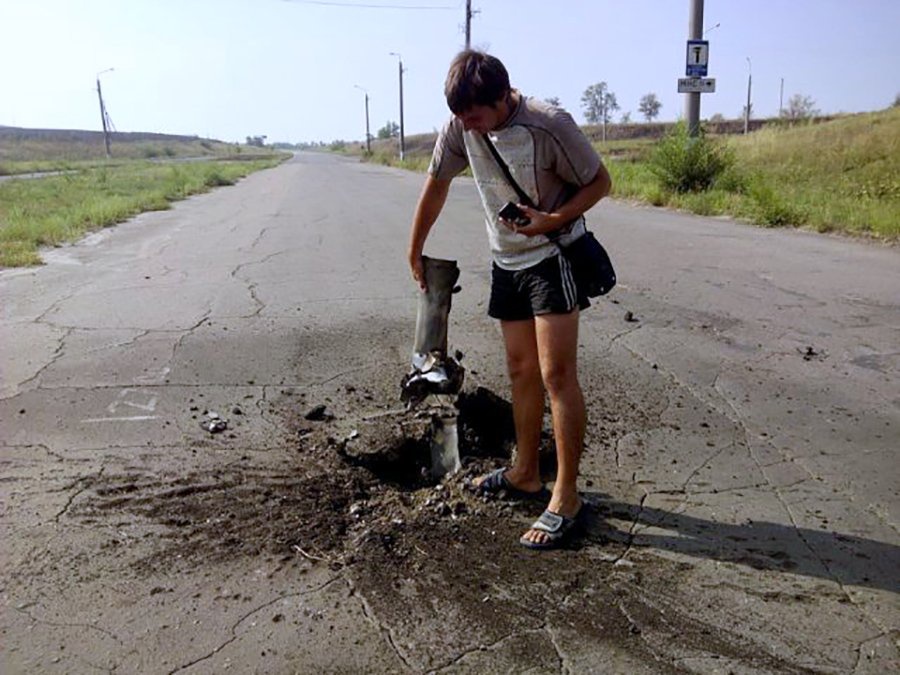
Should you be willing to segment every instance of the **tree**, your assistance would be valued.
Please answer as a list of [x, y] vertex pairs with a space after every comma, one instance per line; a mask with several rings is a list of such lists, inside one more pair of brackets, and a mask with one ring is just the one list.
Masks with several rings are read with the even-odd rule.
[[631, 122], [631, 113], [630, 111], [626, 111], [621, 115], [620, 119], [620, 123], [623, 124], [630, 124]]
[[721, 113], [715, 113], [710, 117], [708, 121], [712, 123], [721, 123], [725, 122], [725, 116]]
[[558, 107], [561, 105], [560, 100], [559, 98], [554, 96], [555, 97], [548, 97], [544, 100], [549, 104]]
[[655, 94], [651, 92], [645, 95], [640, 99], [639, 106], [639, 110], [648, 122], [652, 122], [654, 118], [658, 116], [662, 104], [658, 99]]
[[399, 126], [396, 122], [392, 121], [388, 121], [385, 126], [379, 129], [376, 136], [380, 139], [388, 139], [397, 136], [399, 133]]
[[799, 94], [795, 94], [789, 99], [787, 107], [784, 112], [784, 116], [793, 121], [810, 118], [820, 114], [819, 110], [815, 109], [815, 101], [810, 97]]
[[900, 107], [900, 93], [898, 93], [895, 97], [892, 107]]
[[584, 91], [581, 101], [586, 120], [591, 124], [603, 123], [603, 141], [606, 142], [606, 128], [612, 113], [619, 109], [615, 94], [609, 91], [606, 82], [601, 82], [590, 86]]

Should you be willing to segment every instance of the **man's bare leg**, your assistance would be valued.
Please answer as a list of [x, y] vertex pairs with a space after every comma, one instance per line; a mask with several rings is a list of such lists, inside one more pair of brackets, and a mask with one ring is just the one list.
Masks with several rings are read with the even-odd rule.
[[[548, 510], [569, 517], [575, 516], [581, 506], [576, 483], [583, 445], [585, 425], [585, 404], [577, 376], [577, 349], [579, 312], [577, 309], [569, 314], [549, 314], [535, 317], [535, 334], [542, 380], [550, 399], [557, 453], [557, 476]], [[524, 537], [535, 543], [544, 543], [549, 539], [545, 533], [535, 530], [529, 530]]]
[[517, 447], [515, 462], [505, 474], [506, 479], [516, 488], [527, 491], [538, 491], [542, 486], [539, 471], [539, 444], [544, 408], [544, 390], [539, 361], [534, 319], [518, 321], [501, 321], [506, 349], [508, 371], [510, 378]]

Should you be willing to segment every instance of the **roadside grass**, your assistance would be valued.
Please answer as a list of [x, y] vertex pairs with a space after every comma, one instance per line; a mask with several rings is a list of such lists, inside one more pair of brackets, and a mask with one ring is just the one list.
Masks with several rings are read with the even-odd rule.
[[803, 124], [791, 128], [772, 125], [746, 136], [718, 137], [734, 154], [736, 164], [717, 179], [711, 189], [701, 192], [674, 193], [663, 189], [651, 171], [649, 159], [655, 145], [645, 146], [624, 157], [614, 155], [607, 161], [613, 180], [613, 196], [687, 210], [702, 215], [729, 215], [765, 226], [805, 226], [819, 231], [861, 235], [892, 241], [900, 238], [900, 109], [842, 117], [820, 124]]
[[54, 246], [76, 240], [88, 232], [126, 220], [144, 211], [169, 209], [171, 202], [224, 185], [230, 185], [250, 173], [277, 165], [285, 155], [263, 160], [232, 162], [200, 162], [169, 164], [141, 162], [81, 169], [64, 175], [24, 180], [13, 179], [0, 184], [0, 266], [10, 267], [42, 264], [38, 249], [42, 246]]
[[[677, 193], [665, 189], [651, 169], [650, 158], [661, 142], [653, 138], [620, 139], [594, 143], [613, 176], [613, 196], [663, 207], [676, 208], [707, 216], [725, 215], [768, 227], [805, 227], [820, 231], [866, 236], [888, 241], [900, 240], [900, 107], [883, 111], [850, 115], [789, 126], [775, 121], [748, 135], [708, 135], [713, 142], [724, 144], [734, 157], [734, 164], [717, 178], [712, 187], [704, 191]], [[361, 160], [418, 171], [427, 170], [436, 134], [425, 134], [408, 138], [405, 161], [399, 162], [396, 140], [373, 142], [373, 151], [368, 156], [358, 144], [347, 144], [345, 154], [359, 156]]]
[[95, 132], [59, 131], [36, 136], [30, 134], [28, 130], [0, 129], [0, 175], [12, 175], [50, 171], [65, 171], [103, 166], [117, 166], [141, 160], [158, 161], [179, 161], [202, 158], [212, 160], [247, 160], [264, 159], [279, 154], [271, 149], [214, 140], [173, 136], [157, 140], [141, 134], [113, 134], [110, 159], [106, 157], [102, 136]]

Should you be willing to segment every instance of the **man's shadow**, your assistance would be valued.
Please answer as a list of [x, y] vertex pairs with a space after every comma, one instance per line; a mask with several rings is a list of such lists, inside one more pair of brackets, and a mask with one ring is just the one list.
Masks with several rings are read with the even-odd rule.
[[[763, 521], [749, 521], [745, 524], [732, 525], [649, 507], [615, 501], [604, 493], [583, 493], [591, 508], [586, 524], [588, 541], [611, 542], [633, 547], [651, 547], [693, 556], [741, 564], [760, 570], [788, 572], [838, 582], [843, 585], [853, 585], [900, 593], [900, 546], [830, 531], [799, 528]], [[623, 532], [609, 523], [609, 518], [636, 524]], [[643, 531], [641, 526], [657, 528], [653, 533]]]

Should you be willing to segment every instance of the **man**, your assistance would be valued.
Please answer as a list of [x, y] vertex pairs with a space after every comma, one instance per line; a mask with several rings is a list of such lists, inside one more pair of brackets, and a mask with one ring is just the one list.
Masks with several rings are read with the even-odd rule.
[[[424, 290], [422, 254], [426, 238], [444, 205], [452, 178], [470, 165], [486, 212], [486, 222], [493, 260], [489, 315], [501, 321], [511, 385], [517, 445], [514, 466], [490, 473], [477, 483], [484, 492], [504, 491], [520, 498], [539, 498], [547, 493], [540, 480], [538, 454], [545, 393], [549, 394], [557, 452], [558, 474], [546, 511], [519, 540], [528, 548], [554, 548], [565, 542], [575, 526], [582, 507], [576, 484], [585, 428], [585, 406], [576, 371], [576, 358], [579, 312], [591, 304], [576, 288], [569, 264], [547, 233], [564, 232], [557, 242], [564, 247], [584, 232], [583, 213], [609, 193], [611, 183], [607, 170], [570, 115], [563, 110], [525, 96], [510, 87], [508, 73], [498, 58], [473, 50], [461, 51], [450, 65], [444, 93], [453, 116], [440, 133], [413, 220], [408, 255], [413, 277]], [[518, 224], [499, 217], [498, 213], [509, 201], [516, 202], [530, 223]], [[490, 144], [536, 209], [522, 202], [490, 148]]]

